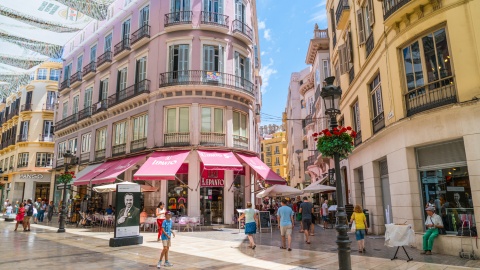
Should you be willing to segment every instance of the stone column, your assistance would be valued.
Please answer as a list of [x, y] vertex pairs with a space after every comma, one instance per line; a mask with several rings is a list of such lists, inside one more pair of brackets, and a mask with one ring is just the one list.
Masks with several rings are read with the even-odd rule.
[[225, 170], [224, 188], [224, 192], [223, 197], [224, 203], [223, 208], [224, 206], [224, 224], [233, 224], [233, 220], [232, 219], [234, 212], [234, 194], [231, 189], [229, 192], [229, 189], [231, 186], [234, 180], [234, 172], [229, 170]]
[[226, 128], [226, 147], [233, 147], [234, 143], [233, 138], [233, 111], [231, 106], [227, 106], [225, 118]]
[[[197, 103], [192, 103], [191, 107], [190, 116], [190, 131], [191, 137], [190, 136], [191, 144], [192, 145], [199, 145], [200, 143], [200, 128], [199, 121], [200, 123], [199, 117], [201, 112], [200, 111], [199, 104]], [[198, 171], [197, 169], [197, 173], [198, 175]]]
[[188, 184], [189, 188], [194, 189], [188, 191], [188, 216], [200, 216], [200, 191], [199, 187], [197, 188], [200, 178], [200, 172], [198, 159], [198, 155], [194, 153], [189, 155]]
[[247, 125], [248, 131], [249, 145], [249, 149], [247, 150], [253, 150], [257, 149], [257, 145], [256, 144], [257, 142], [255, 138], [255, 127], [253, 119], [254, 119], [255, 115], [252, 109], [249, 109], [248, 113], [248, 120], [247, 118], [248, 123]]
[[249, 166], [245, 166], [245, 170], [244, 185], [245, 187], [243, 193], [244, 191], [244, 202], [243, 207], [246, 207], [246, 203], [248, 202], [252, 202], [253, 205], [254, 203], [252, 199], [254, 195], [253, 195], [251, 191], [252, 179], [251, 174], [251, 170]]
[[472, 200], [474, 208], [474, 212], [476, 215], [476, 227], [480, 226], [480, 218], [478, 218], [480, 211], [480, 133], [465, 135], [463, 138], [465, 147], [469, 178], [470, 183]]
[[364, 181], [365, 195], [365, 209], [369, 209], [370, 221], [370, 226], [374, 234], [383, 234], [385, 230], [385, 226], [384, 211], [382, 197], [381, 183], [379, 170], [377, 162], [369, 162], [363, 166]]

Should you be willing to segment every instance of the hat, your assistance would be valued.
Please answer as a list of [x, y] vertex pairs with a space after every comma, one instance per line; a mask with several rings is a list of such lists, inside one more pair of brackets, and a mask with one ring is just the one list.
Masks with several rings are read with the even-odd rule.
[[435, 211], [435, 207], [430, 206], [426, 208], [425, 211], [430, 211], [434, 212]]
[[167, 211], [166, 210], [165, 215], [171, 215], [173, 214], [169, 211]]

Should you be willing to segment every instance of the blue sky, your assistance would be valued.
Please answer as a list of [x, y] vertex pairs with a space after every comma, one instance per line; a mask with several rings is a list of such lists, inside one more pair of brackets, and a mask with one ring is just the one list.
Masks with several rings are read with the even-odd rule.
[[[326, 0], [297, 0], [293, 1], [285, 0], [257, 0], [257, 11], [258, 15], [262, 68], [261, 73], [263, 81], [262, 92], [263, 92], [262, 125], [275, 123], [281, 125], [281, 117], [285, 107], [290, 77], [291, 73], [302, 70], [306, 67], [305, 60], [309, 42], [312, 37], [315, 23], [318, 23], [320, 29], [326, 29], [327, 25], [325, 4]], [[277, 117], [270, 117], [267, 115], [272, 115]]]

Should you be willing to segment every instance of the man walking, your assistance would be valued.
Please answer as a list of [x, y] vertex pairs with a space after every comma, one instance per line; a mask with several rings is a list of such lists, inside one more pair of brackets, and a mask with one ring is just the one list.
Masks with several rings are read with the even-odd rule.
[[305, 196], [301, 205], [300, 204], [300, 209], [299, 211], [302, 215], [302, 221], [303, 229], [305, 237], [306, 244], [310, 244], [310, 237], [309, 230], [312, 223], [313, 205], [313, 204], [309, 202], [307, 197]]
[[323, 225], [323, 229], [327, 229], [328, 217], [328, 200], [325, 200], [322, 205], [322, 215]]
[[282, 244], [281, 249], [286, 249], [286, 238], [287, 236], [288, 244], [288, 251], [291, 251], [291, 236], [294, 226], [294, 213], [291, 207], [287, 206], [287, 202], [284, 198], [281, 202], [281, 206], [277, 211], [277, 219], [282, 239]]
[[31, 199], [28, 199], [25, 208], [25, 213], [26, 213], [24, 217], [23, 224], [24, 231], [30, 231], [30, 219], [32, 218], [33, 214], [34, 207]]

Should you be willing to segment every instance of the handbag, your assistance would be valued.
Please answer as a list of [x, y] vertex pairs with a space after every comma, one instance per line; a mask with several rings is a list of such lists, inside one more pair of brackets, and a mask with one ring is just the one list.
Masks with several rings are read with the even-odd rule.
[[351, 233], [355, 233], [356, 231], [356, 222], [354, 217], [353, 216], [354, 222], [353, 220], [352, 225], [350, 231]]

